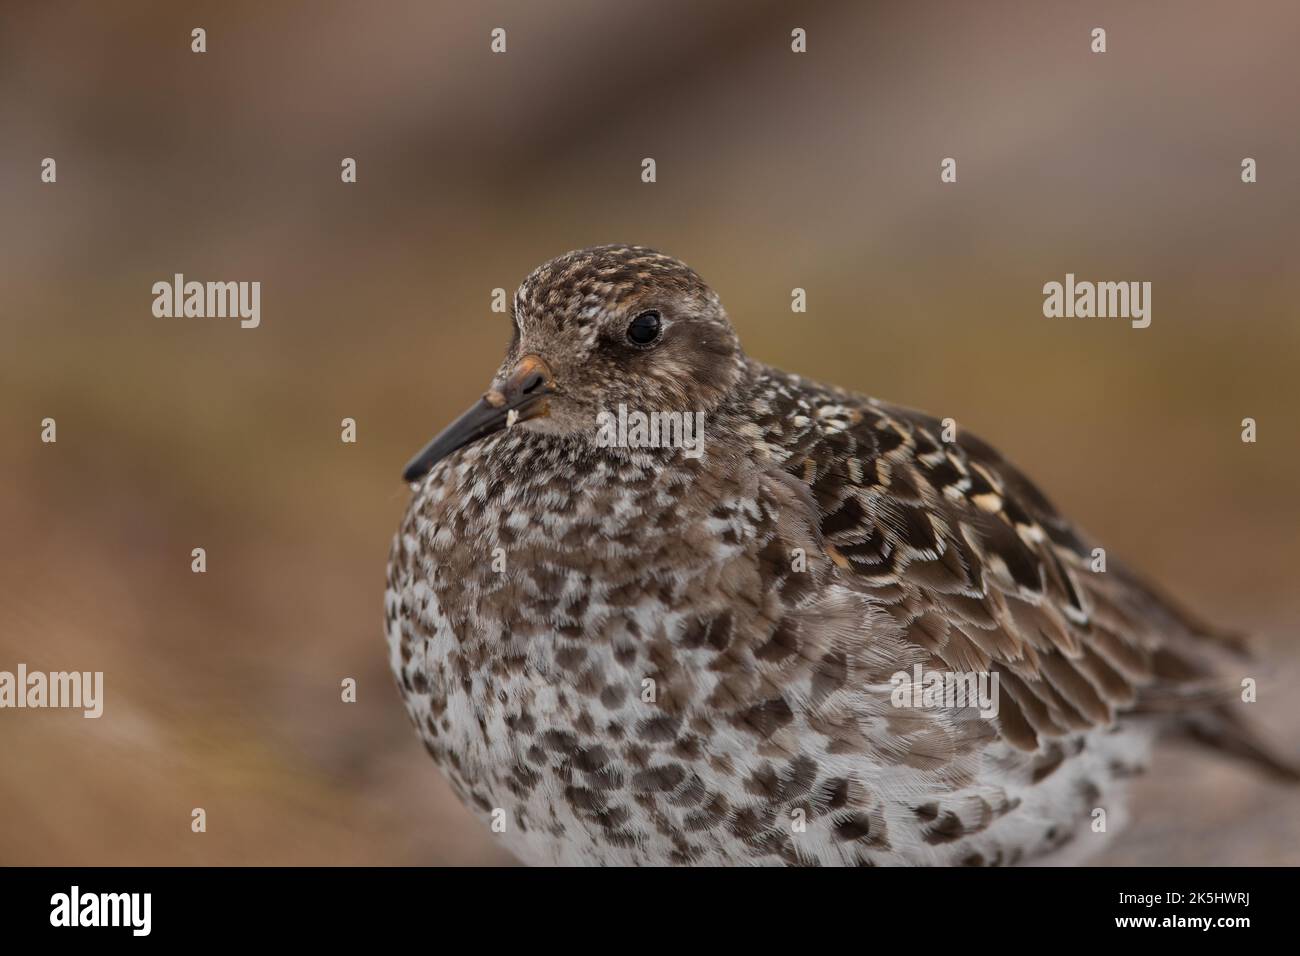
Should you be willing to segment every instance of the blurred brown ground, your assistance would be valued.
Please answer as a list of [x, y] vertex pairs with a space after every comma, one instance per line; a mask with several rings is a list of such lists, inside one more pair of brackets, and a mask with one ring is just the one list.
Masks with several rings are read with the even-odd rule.
[[[410, 730], [389, 678], [380, 623], [385, 552], [407, 495], [397, 476], [405, 458], [482, 389], [508, 338], [505, 318], [489, 313], [490, 289], [512, 288], [533, 265], [570, 248], [611, 240], [650, 244], [688, 260], [719, 289], [751, 354], [789, 369], [953, 417], [1005, 450], [1092, 534], [1210, 619], [1258, 635], [1259, 721], [1292, 754], [1300, 721], [1298, 349], [1300, 202], [1300, 10], [1292, 3], [819, 4], [805, 9], [772, 2], [613, 4], [594, 1], [540, 4], [30, 4], [0, 13], [0, 668], [104, 670], [108, 701], [101, 721], [48, 710], [0, 712], [0, 863], [498, 863], [508, 860], [450, 794]], [[1189, 748], [1168, 748], [1139, 787], [1134, 821], [1104, 863], [1300, 864], [1300, 794]], [[1082, 278], [1152, 280], [1154, 324], [1139, 332], [1116, 320], [1044, 320], [1040, 286], [1070, 271]], [[262, 281], [262, 328], [242, 331], [233, 320], [154, 319], [150, 286], [177, 271], [196, 279]], [[488, 30], [508, 28], [509, 53], [489, 55]], [[1108, 28], [1109, 53], [1088, 53], [1090, 27]], [[791, 287], [808, 288], [809, 313], [790, 315]], [[808, 29], [809, 54], [789, 53], [791, 27]], [[1259, 160], [1259, 184], [1240, 184], [1241, 157]], [[359, 183], [339, 183], [341, 157], [358, 158]], [[958, 158], [958, 184], [938, 183], [942, 157]], [[1243, 416], [1259, 420], [1259, 444], [1238, 441]], [[208, 29], [208, 54], [189, 53], [191, 27]], [[659, 183], [639, 183], [641, 157], [657, 158]], [[339, 443], [342, 417], [359, 421], [359, 444]], [[43, 157], [58, 159], [58, 185], [38, 182]], [[58, 444], [40, 444], [39, 422], [57, 418]], [[194, 546], [208, 549], [208, 574], [189, 573]], [[358, 678], [359, 702], [339, 702], [344, 676]], [[190, 834], [194, 806], [208, 810], [208, 833]]]

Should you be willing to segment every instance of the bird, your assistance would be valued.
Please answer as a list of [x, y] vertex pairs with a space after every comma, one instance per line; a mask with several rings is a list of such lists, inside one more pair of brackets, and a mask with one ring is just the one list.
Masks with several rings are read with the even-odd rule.
[[[746, 355], [718, 295], [684, 262], [642, 246], [613, 244], [572, 251], [535, 268], [514, 293], [512, 341], [486, 393], [412, 459], [403, 473], [413, 492], [390, 550], [383, 610], [390, 664], [409, 719], [456, 794], [526, 865], [583, 865], [995, 865], [1086, 861], [1126, 821], [1128, 780], [1145, 769], [1157, 737], [1189, 735], [1294, 780], [1297, 771], [1266, 747], [1239, 713], [1244, 640], [1206, 624], [1101, 551], [998, 451], [953, 422], [772, 368]], [[989, 701], [909, 693], [957, 677], [996, 690]], [[703, 422], [699, 454], [683, 452], [674, 423]], [[640, 428], [604, 427], [639, 414]]]

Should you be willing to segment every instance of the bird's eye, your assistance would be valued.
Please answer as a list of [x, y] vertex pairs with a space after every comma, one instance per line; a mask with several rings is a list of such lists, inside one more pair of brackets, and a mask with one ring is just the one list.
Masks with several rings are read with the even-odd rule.
[[638, 314], [630, 323], [627, 330], [627, 338], [632, 343], [641, 346], [652, 344], [659, 336], [661, 331], [661, 321], [660, 314], [656, 311], [652, 310]]

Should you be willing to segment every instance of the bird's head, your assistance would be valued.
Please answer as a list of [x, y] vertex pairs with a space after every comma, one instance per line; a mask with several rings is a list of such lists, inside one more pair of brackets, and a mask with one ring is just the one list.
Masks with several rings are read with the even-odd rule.
[[408, 464], [403, 478], [417, 481], [440, 460], [460, 448], [509, 427], [598, 441], [602, 413], [616, 415], [620, 405], [633, 412], [710, 413], [725, 397], [742, 373], [744, 360], [736, 336], [716, 294], [685, 263], [641, 246], [605, 245], [568, 253], [537, 268], [522, 283], [514, 296], [513, 337], [504, 360], [483, 397], [441, 433]]

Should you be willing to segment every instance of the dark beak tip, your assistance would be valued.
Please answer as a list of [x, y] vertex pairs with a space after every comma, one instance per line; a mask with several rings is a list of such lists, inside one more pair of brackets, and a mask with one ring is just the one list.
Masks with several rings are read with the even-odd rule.
[[409, 483], [418, 481], [430, 472], [437, 463], [458, 449], [505, 427], [509, 409], [505, 406], [495, 407], [486, 400], [482, 399], [449, 425], [408, 462], [403, 472], [403, 480]]
[[545, 397], [555, 393], [549, 369], [540, 358], [525, 356], [507, 382], [498, 391], [495, 387], [449, 425], [406, 465], [402, 477], [406, 483], [416, 482], [428, 474], [439, 461], [461, 448], [508, 426], [510, 412], [521, 412], [526, 420], [530, 408], [546, 412]]
[[402, 473], [402, 480], [408, 484], [416, 482], [429, 473], [436, 461], [430, 460], [429, 448], [425, 448], [414, 458], [407, 463]]

